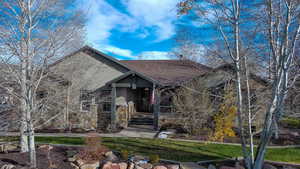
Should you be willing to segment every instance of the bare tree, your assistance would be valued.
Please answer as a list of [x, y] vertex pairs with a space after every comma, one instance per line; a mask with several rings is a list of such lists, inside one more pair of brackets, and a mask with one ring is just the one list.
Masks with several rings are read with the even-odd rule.
[[[272, 136], [279, 120], [283, 113], [282, 109], [289, 90], [296, 80], [298, 73], [294, 66], [299, 65], [296, 60], [295, 51], [299, 38], [300, 25], [300, 21], [299, 1], [295, 0], [269, 0], [260, 2], [259, 6], [254, 3], [242, 3], [238, 0], [226, 1], [209, 1], [200, 2], [196, 0], [185, 0], [179, 4], [180, 13], [185, 13], [194, 9], [195, 3], [198, 10], [199, 16], [208, 20], [211, 25], [216, 25], [215, 29], [220, 32], [220, 37], [223, 39], [224, 45], [235, 67], [238, 111], [239, 133], [241, 137], [241, 141], [245, 163], [247, 168], [262, 168], [267, 144]], [[263, 30], [263, 33], [259, 34], [263, 49], [270, 51], [270, 58], [272, 67], [270, 68], [272, 76], [270, 83], [272, 87], [271, 92], [271, 98], [268, 103], [268, 107], [265, 113], [265, 119], [259, 145], [254, 157], [253, 139], [253, 135], [251, 130], [252, 124], [251, 120], [253, 115], [251, 109], [249, 78], [250, 74], [249, 72], [248, 61], [252, 57], [243, 51], [248, 49], [247, 42], [243, 41], [243, 33], [247, 33], [247, 31], [255, 28], [249, 23], [250, 19], [249, 9], [255, 14], [256, 23], [259, 23], [260, 30]], [[246, 138], [243, 127], [246, 123], [250, 137], [250, 153], [246, 148]], [[242, 93], [242, 85], [245, 85], [247, 89], [247, 99], [244, 99]], [[261, 59], [266, 64], [266, 55], [261, 55]], [[256, 46], [255, 36], [249, 39]], [[244, 123], [243, 116], [248, 117], [248, 122]], [[210, 17], [207, 17], [207, 12], [211, 13]], [[240, 8], [245, 6], [248, 6], [248, 8]]]
[[201, 81], [200, 79], [195, 79], [186, 85], [182, 85], [179, 89], [175, 90], [173, 98], [173, 102], [174, 108], [179, 117], [175, 118], [177, 123], [182, 125], [190, 134], [194, 135], [198, 135], [201, 129], [209, 128], [208, 124], [208, 120], [213, 116], [214, 110], [213, 104], [211, 102], [211, 98], [210, 92]]
[[[32, 167], [36, 167], [35, 143], [34, 138], [34, 114], [39, 112], [39, 105], [36, 96], [41, 83], [48, 75], [47, 69], [49, 64], [76, 47], [74, 44], [81, 44], [83, 23], [83, 16], [77, 11], [71, 10], [68, 6], [75, 2], [72, 0], [2, 0], [0, 3], [0, 40], [1, 62], [5, 72], [0, 72], [9, 80], [18, 85], [18, 92], [8, 93], [18, 99], [20, 103], [20, 116], [21, 152], [30, 151], [30, 163]], [[1, 81], [0, 87], [7, 89], [2, 83]]]

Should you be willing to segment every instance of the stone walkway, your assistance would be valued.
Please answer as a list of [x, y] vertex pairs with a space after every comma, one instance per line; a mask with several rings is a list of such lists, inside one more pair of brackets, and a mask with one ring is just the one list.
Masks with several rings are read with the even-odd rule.
[[[98, 136], [103, 137], [131, 137], [148, 138], [154, 138], [157, 133], [158, 132], [145, 128], [141, 128], [127, 127], [129, 128], [125, 129], [118, 133], [97, 133]], [[88, 133], [35, 133], [35, 136], [43, 136], [48, 137], [46, 136], [61, 137], [84, 137], [88, 136]], [[17, 132], [10, 132], [6, 133], [0, 132], [0, 136], [17, 136], [20, 134]]]

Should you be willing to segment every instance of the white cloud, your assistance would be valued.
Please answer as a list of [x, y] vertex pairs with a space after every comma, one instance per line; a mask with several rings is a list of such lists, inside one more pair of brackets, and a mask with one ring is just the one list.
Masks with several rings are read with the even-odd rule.
[[127, 7], [127, 9], [131, 16], [135, 19], [144, 27], [151, 27], [156, 29], [157, 42], [158, 41], [165, 40], [170, 38], [171, 37], [175, 34], [175, 29], [174, 22], [177, 18], [176, 4], [180, 1], [178, 0], [123, 0], [123, 2]]
[[106, 46], [102, 48], [101, 47], [102, 51], [112, 53], [116, 55], [127, 57], [131, 58], [135, 58], [135, 56], [133, 56], [132, 51], [127, 49], [122, 49], [117, 47], [111, 46]]
[[84, 8], [87, 14], [87, 23], [86, 27], [87, 31], [87, 40], [91, 43], [95, 44], [95, 43], [99, 44], [100, 43], [106, 43], [111, 35], [111, 30], [117, 28], [123, 31], [129, 32], [137, 29], [137, 24], [135, 20], [127, 15], [120, 12], [112, 6], [106, 2], [102, 0], [91, 0], [87, 2], [86, 0], [81, 0], [79, 3], [79, 8]]
[[139, 57], [139, 59], [146, 60], [167, 60], [171, 59], [171, 58], [168, 52], [156, 51], [144, 51], [146, 52], [142, 52]]

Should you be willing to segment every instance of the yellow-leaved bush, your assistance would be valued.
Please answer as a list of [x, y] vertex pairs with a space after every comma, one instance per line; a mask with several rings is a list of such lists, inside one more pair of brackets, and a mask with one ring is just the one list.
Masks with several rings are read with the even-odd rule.
[[234, 137], [235, 133], [233, 129], [237, 113], [237, 106], [235, 105], [236, 101], [235, 100], [235, 96], [231, 85], [225, 86], [225, 90], [223, 102], [220, 106], [219, 108], [219, 112], [213, 117], [215, 125], [214, 131], [212, 137], [211, 135], [211, 140], [215, 141], [219, 141], [223, 142], [225, 137]]

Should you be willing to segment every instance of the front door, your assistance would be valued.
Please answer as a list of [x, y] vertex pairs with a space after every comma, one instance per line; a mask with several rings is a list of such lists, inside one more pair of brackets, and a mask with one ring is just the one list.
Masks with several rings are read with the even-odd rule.
[[136, 103], [138, 103], [137, 106], [137, 111], [140, 112], [150, 112], [150, 89], [148, 88], [138, 88], [137, 91], [137, 99]]

